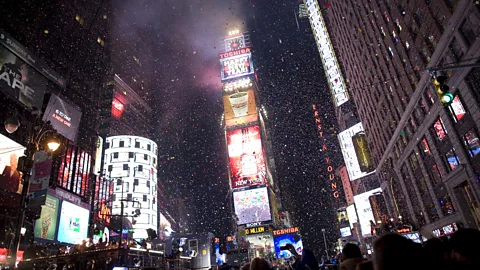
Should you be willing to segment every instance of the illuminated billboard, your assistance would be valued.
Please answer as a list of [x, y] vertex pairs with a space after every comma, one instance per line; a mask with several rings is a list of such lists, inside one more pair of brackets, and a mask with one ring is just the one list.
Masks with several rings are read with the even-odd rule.
[[81, 119], [82, 113], [77, 107], [73, 105], [53, 94], [52, 94], [44, 114], [43, 118], [44, 122], [49, 121], [54, 129], [68, 139], [73, 142], [76, 140], [77, 133]]
[[[357, 212], [362, 234], [365, 238], [371, 236], [371, 230], [370, 221], [375, 222], [375, 219], [369, 198], [370, 196], [376, 193], [381, 193], [381, 188], [377, 188], [361, 194], [354, 196], [355, 205]], [[348, 212], [348, 207], [347, 210]]]
[[57, 240], [64, 243], [77, 244], [86, 239], [88, 231], [89, 223], [89, 219], [90, 211], [86, 209], [74, 204], [67, 201], [63, 201], [62, 203], [60, 219]]
[[360, 169], [363, 172], [369, 172], [373, 170], [374, 170], [374, 166], [372, 162], [371, 161], [371, 157], [365, 132], [359, 132], [352, 137], [352, 139], [354, 147], [357, 157], [359, 163]]
[[257, 109], [253, 90], [249, 90], [244, 92], [240, 92], [223, 96], [224, 109], [225, 115], [225, 125], [228, 127], [241, 125], [253, 122], [258, 121]]
[[253, 85], [252, 79], [249, 77], [245, 77], [247, 78], [241, 78], [223, 83], [223, 91], [226, 93], [233, 93], [234, 91], [238, 91], [243, 90], [249, 88], [251, 88]]
[[353, 181], [369, 174], [374, 172], [362, 172], [357, 157], [355, 149], [352, 138], [357, 134], [364, 131], [362, 123], [360, 122], [346, 130], [339, 133], [339, 141], [346, 166], [350, 180]]
[[171, 224], [162, 213], [159, 213], [160, 217], [160, 224], [159, 233], [158, 235], [161, 240], [165, 240], [168, 234], [169, 236], [171, 229]]
[[238, 77], [248, 75], [254, 73], [253, 64], [251, 60], [251, 52], [226, 58], [221, 58], [220, 61], [222, 66], [221, 77], [222, 80], [232, 79]]
[[308, 10], [308, 14], [311, 26], [313, 30], [317, 45], [325, 72], [336, 106], [339, 106], [348, 101], [348, 96], [345, 85], [332, 44], [331, 44], [328, 32], [323, 19], [319, 5], [317, 0], [304, 0]]
[[47, 194], [46, 197], [45, 205], [42, 205], [41, 210], [40, 218], [35, 221], [34, 232], [34, 237], [50, 240], [54, 240], [56, 232], [57, 223], [59, 206], [59, 199]]
[[18, 162], [18, 158], [24, 156], [24, 152], [26, 148], [5, 136], [0, 134], [0, 173], [1, 171], [0, 180], [0, 190], [3, 190], [9, 192], [21, 194], [23, 185], [22, 182], [22, 172], [17, 170]]
[[301, 235], [297, 227], [294, 228], [291, 228], [283, 230], [277, 230], [273, 232], [274, 238], [274, 242], [275, 250], [277, 258], [288, 258], [292, 257], [292, 253], [287, 250], [280, 249], [288, 244], [293, 245], [299, 255], [301, 255], [303, 250], [303, 245]]
[[237, 224], [242, 225], [249, 223], [271, 221], [271, 214], [267, 187], [262, 188], [250, 189], [248, 190], [233, 192], [233, 197], [234, 203], [235, 213], [238, 219]]
[[232, 189], [262, 184], [266, 184], [266, 169], [262, 144], [259, 126], [252, 126], [243, 128], [227, 131], [227, 139]]

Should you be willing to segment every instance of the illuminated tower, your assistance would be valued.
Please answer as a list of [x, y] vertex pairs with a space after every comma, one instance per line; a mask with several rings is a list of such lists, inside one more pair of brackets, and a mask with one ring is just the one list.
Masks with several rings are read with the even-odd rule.
[[[236, 221], [240, 235], [245, 236], [250, 243], [253, 252], [262, 252], [266, 255], [273, 254], [273, 235], [270, 229], [278, 223], [277, 197], [271, 169], [274, 165], [269, 150], [268, 132], [265, 127], [266, 113], [258, 104], [257, 85], [254, 79], [254, 65], [252, 61], [252, 53], [249, 44], [249, 38], [247, 34], [234, 31], [224, 38], [224, 46], [225, 52], [220, 54], [221, 74], [223, 89], [224, 117], [223, 121], [228, 149], [230, 186], [232, 194]], [[250, 237], [250, 233], [256, 235]]]
[[[122, 179], [123, 183], [115, 181], [114, 188], [112, 214], [118, 216], [121, 212], [121, 199], [128, 200], [124, 202], [124, 215], [132, 222], [134, 231], [133, 238], [137, 239], [145, 239], [148, 237], [146, 229], [152, 229], [157, 230], [157, 159], [158, 149], [156, 143], [146, 138], [135, 136], [113, 136], [106, 139], [104, 162], [104, 169], [106, 177], [113, 179]], [[138, 209], [140, 213], [134, 213]]]

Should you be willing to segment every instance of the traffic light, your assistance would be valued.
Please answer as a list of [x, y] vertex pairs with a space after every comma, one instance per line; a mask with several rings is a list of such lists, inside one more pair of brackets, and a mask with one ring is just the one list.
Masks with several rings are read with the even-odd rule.
[[439, 97], [441, 102], [444, 106], [448, 106], [449, 105], [453, 102], [454, 96], [450, 93], [449, 92], [449, 86], [445, 84], [447, 77], [442, 75], [438, 76], [435, 76], [432, 80], [435, 87], [436, 92]]

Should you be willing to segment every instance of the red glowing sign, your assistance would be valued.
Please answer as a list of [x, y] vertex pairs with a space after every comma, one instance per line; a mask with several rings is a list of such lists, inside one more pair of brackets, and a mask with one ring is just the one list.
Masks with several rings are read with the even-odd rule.
[[250, 48], [244, 48], [236, 50], [235, 50], [223, 53], [222, 53], [219, 55], [221, 59], [244, 54], [249, 53], [251, 52]]
[[122, 103], [117, 99], [113, 99], [112, 102], [112, 114], [114, 118], [120, 119], [124, 111], [124, 107], [125, 107], [123, 103]]
[[[328, 157], [325, 157], [325, 163], [327, 166], [327, 171], [329, 176], [328, 179], [330, 183], [331, 189], [333, 193], [333, 197], [335, 198], [339, 198], [339, 192], [337, 187], [337, 183], [335, 177], [335, 173], [333, 167], [333, 165]], [[317, 128], [318, 133], [321, 139], [322, 147], [322, 151], [326, 151], [327, 149], [327, 145], [323, 135], [323, 130], [322, 123], [317, 106], [315, 105], [316, 104], [312, 105], [314, 112], [315, 121]]]
[[259, 126], [253, 126], [234, 130], [227, 132], [227, 138], [232, 188], [238, 188], [262, 184], [266, 184], [266, 169], [260, 132]]

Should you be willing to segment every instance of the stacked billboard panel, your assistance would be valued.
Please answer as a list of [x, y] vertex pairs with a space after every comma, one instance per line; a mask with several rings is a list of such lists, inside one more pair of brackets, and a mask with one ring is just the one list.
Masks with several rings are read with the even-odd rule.
[[236, 32], [224, 38], [224, 44], [225, 52], [219, 55], [221, 66], [221, 76], [223, 87], [224, 119], [226, 138], [228, 149], [230, 185], [232, 189], [234, 207], [238, 226], [252, 227], [271, 222], [272, 217], [267, 178], [267, 167], [265, 159], [264, 146], [262, 140], [262, 131], [260, 127], [256, 97], [256, 92], [252, 78], [254, 71], [251, 50], [248, 46], [244, 34]]

